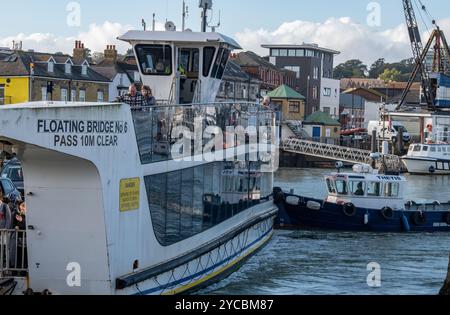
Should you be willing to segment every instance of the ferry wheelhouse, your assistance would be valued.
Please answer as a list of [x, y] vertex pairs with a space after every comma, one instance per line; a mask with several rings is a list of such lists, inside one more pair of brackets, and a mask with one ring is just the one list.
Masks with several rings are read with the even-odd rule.
[[[138, 63], [143, 83], [152, 87], [159, 104], [148, 108], [132, 108], [124, 104], [38, 102], [0, 107], [0, 141], [3, 149], [17, 154], [22, 163], [25, 179], [25, 194], [28, 210], [26, 238], [28, 266], [10, 266], [6, 241], [1, 245], [3, 258], [0, 262], [0, 285], [14, 293], [131, 295], [174, 294], [194, 291], [228, 276], [268, 242], [272, 236], [274, 220], [278, 211], [272, 200], [273, 172], [276, 166], [275, 150], [276, 130], [274, 113], [257, 104], [243, 103], [214, 103], [231, 50], [241, 47], [233, 40], [217, 33], [131, 31], [119, 38], [132, 44]], [[1, 231], [3, 241], [16, 231]], [[257, 139], [257, 144], [248, 140]]]
[[403, 197], [407, 181], [403, 176], [380, 174], [368, 165], [356, 165], [351, 173], [339, 172], [333, 173], [325, 177], [326, 186], [328, 194], [325, 199], [321, 200], [289, 194], [285, 194], [278, 189], [275, 196], [277, 203], [280, 207], [280, 218], [278, 224], [287, 227], [291, 226], [334, 230], [353, 231], [396, 232], [421, 232], [450, 231], [450, 205], [433, 202], [405, 201]]

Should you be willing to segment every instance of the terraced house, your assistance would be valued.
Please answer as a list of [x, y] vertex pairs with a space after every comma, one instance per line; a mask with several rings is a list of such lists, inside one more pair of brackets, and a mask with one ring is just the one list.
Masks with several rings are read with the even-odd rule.
[[93, 69], [87, 59], [87, 51], [81, 41], [76, 41], [73, 55], [44, 53], [31, 51], [11, 50], [0, 51], [0, 105], [21, 103], [31, 101], [106, 102], [109, 98], [109, 86], [110, 80], [97, 72]]

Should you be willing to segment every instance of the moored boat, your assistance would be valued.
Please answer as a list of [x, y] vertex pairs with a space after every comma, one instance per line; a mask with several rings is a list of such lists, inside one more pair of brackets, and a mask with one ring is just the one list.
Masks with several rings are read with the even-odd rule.
[[397, 175], [379, 174], [368, 165], [356, 165], [353, 172], [346, 173], [342, 172], [333, 173], [325, 178], [328, 194], [324, 199], [317, 199], [300, 196], [293, 194], [285, 194], [280, 189], [276, 189], [275, 198], [280, 210], [278, 225], [285, 227], [299, 227], [351, 231], [392, 232], [450, 232], [450, 204], [437, 202], [421, 202], [409, 201], [405, 202], [403, 198], [406, 182], [404, 177]]

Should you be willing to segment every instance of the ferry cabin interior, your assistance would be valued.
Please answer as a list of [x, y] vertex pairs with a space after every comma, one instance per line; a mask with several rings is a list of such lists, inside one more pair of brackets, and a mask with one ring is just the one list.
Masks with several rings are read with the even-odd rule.
[[144, 84], [150, 86], [156, 99], [168, 104], [211, 103], [215, 101], [229, 56], [232, 50], [241, 48], [234, 40], [218, 33], [176, 32], [140, 31], [130, 31], [118, 39], [129, 42], [133, 47], [137, 60], [142, 79]]
[[404, 202], [403, 197], [406, 181], [404, 178], [398, 176], [363, 174], [339, 174], [333, 174], [325, 178], [327, 187], [328, 194], [327, 201], [333, 203], [351, 203], [358, 207], [370, 209], [380, 209], [384, 207], [389, 207], [395, 210], [399, 210], [404, 209]]

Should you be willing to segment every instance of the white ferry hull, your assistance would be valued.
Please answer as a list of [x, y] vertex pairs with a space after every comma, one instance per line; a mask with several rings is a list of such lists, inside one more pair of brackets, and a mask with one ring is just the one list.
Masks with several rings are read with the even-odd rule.
[[[146, 178], [183, 169], [196, 167], [199, 163], [167, 161], [146, 165], [141, 164], [131, 112], [128, 105], [74, 104], [46, 104], [38, 103], [3, 107], [0, 111], [0, 142], [12, 144], [23, 165], [28, 212], [27, 217], [28, 270], [29, 278], [26, 287], [35, 293], [47, 292], [54, 295], [145, 295], [178, 294], [197, 290], [227, 276], [266, 244], [272, 236], [274, 223], [278, 210], [271, 199], [263, 199], [236, 213], [231, 217], [190, 237], [171, 244], [162, 245], [156, 234], [146, 189]], [[91, 132], [94, 142], [85, 142], [87, 131], [68, 130], [67, 126], [55, 129], [45, 123], [51, 123], [65, 119], [87, 126], [89, 122], [120, 122], [112, 136], [106, 132]], [[122, 197], [121, 182], [125, 179], [131, 179], [137, 182], [136, 207], [121, 209], [130, 206]], [[22, 284], [15, 294], [21, 294], [25, 291]], [[79, 138], [77, 143], [68, 140], [75, 135]]]
[[415, 157], [404, 157], [402, 159], [407, 168], [407, 169], [410, 174], [427, 175], [450, 175], [450, 160], [443, 160], [431, 159]]

